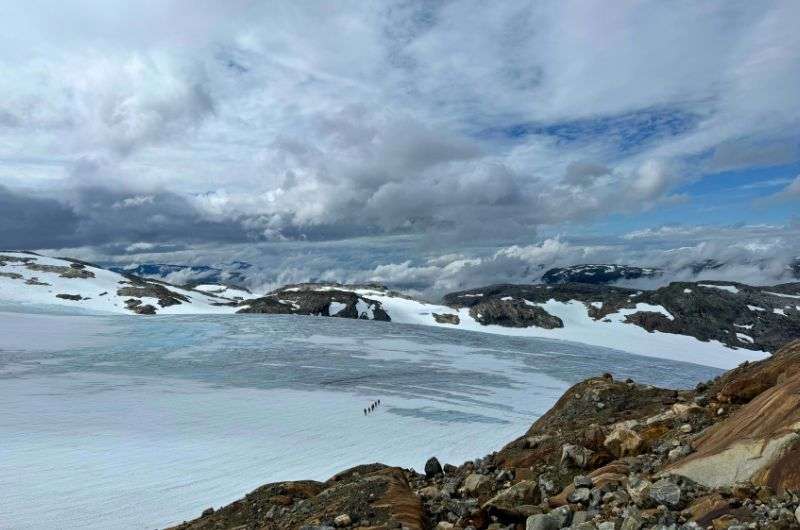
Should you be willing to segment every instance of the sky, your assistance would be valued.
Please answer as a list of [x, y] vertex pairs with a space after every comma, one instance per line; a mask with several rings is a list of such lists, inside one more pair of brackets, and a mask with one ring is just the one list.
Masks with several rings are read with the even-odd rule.
[[0, 23], [0, 248], [28, 249], [116, 264], [153, 263], [223, 264], [240, 258], [253, 264], [251, 288], [303, 280], [376, 281], [427, 295], [488, 283], [535, 281], [546, 268], [580, 263], [618, 263], [663, 267], [671, 272], [663, 280], [693, 276], [691, 264], [715, 259], [714, 277], [758, 284], [791, 280], [788, 266], [800, 253], [800, 5], [797, 1], [554, 1], [550, 2], [396, 1], [281, 2], [186, 0], [64, 1], [7, 2]]

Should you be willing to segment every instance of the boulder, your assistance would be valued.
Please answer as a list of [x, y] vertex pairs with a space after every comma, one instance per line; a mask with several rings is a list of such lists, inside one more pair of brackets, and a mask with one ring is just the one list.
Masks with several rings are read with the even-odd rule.
[[432, 485], [421, 489], [417, 492], [420, 497], [427, 499], [431, 499], [436, 498], [441, 496], [442, 492], [436, 486]]
[[584, 487], [579, 487], [574, 489], [572, 493], [568, 497], [569, 502], [571, 503], [588, 504], [591, 494], [591, 489]]
[[644, 504], [650, 497], [650, 490], [652, 486], [651, 482], [645, 479], [636, 478], [638, 479], [629, 479], [626, 490], [632, 501], [639, 505]]
[[658, 504], [663, 504], [672, 508], [678, 507], [681, 501], [681, 491], [680, 487], [669, 480], [665, 478], [652, 483], [649, 493], [650, 498]]
[[583, 469], [586, 468], [590, 461], [593, 451], [584, 447], [572, 444], [564, 444], [562, 447], [561, 462], [560, 460], [561, 465], [574, 465], [579, 468]]
[[348, 526], [353, 522], [348, 514], [341, 514], [334, 518], [334, 525], [337, 527], [344, 527]]
[[559, 519], [551, 514], [537, 514], [529, 517], [526, 521], [525, 530], [559, 530], [561, 527]]
[[472, 473], [466, 477], [463, 483], [460, 491], [468, 496], [474, 497], [478, 497], [483, 495], [490, 491], [493, 481], [488, 476], [477, 473]]
[[547, 329], [562, 328], [563, 324], [561, 319], [548, 313], [541, 307], [527, 304], [521, 300], [488, 299], [480, 302], [470, 308], [470, 315], [478, 322], [483, 325], [497, 325], [505, 327], [513, 327], [522, 328], [534, 326]]
[[431, 457], [426, 463], [424, 469], [426, 476], [430, 478], [443, 473], [442, 467], [436, 457]]
[[446, 313], [440, 314], [436, 313], [432, 313], [434, 320], [438, 323], [442, 324], [459, 325], [460, 321], [459, 315]]
[[605, 438], [604, 445], [615, 457], [620, 458], [627, 456], [632, 456], [637, 455], [642, 445], [642, 439], [636, 432], [629, 428], [619, 425]]
[[509, 518], [522, 519], [526, 512], [530, 506], [539, 504], [541, 501], [541, 494], [537, 481], [524, 480], [519, 482], [508, 488], [501, 491], [484, 503], [483, 508], [491, 515], [502, 515]]

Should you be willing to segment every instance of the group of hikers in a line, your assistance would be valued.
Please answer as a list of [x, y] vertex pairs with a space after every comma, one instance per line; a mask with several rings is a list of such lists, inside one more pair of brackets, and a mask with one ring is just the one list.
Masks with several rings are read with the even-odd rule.
[[374, 411], [381, 403], [380, 399], [377, 400], [372, 402], [368, 408], [363, 409], [365, 415]]

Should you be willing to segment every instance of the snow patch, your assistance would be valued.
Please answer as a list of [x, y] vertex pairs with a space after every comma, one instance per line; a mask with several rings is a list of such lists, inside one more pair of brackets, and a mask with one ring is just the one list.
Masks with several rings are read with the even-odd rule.
[[762, 307], [750, 305], [748, 304], [747, 306], [749, 310], [754, 311], [760, 312], [764, 312], [767, 310], [763, 308]]
[[782, 293], [772, 292], [768, 291], [764, 291], [764, 294], [767, 294], [775, 296], [789, 298], [796, 299], [800, 299], [800, 295], [794, 295]]
[[375, 305], [367, 303], [363, 299], [359, 299], [356, 305], [357, 313], [358, 311], [359, 318], [365, 317], [370, 320], [374, 320], [374, 311]]
[[739, 289], [734, 286], [728, 285], [701, 284], [698, 284], [699, 287], [713, 288], [729, 292], [734, 294], [739, 293]]
[[332, 301], [329, 306], [328, 310], [329, 316], [334, 316], [338, 314], [348, 306], [342, 302]]
[[551, 338], [611, 348], [639, 355], [688, 362], [725, 369], [734, 368], [744, 361], [754, 361], [769, 357], [769, 352], [732, 348], [715, 340], [704, 342], [690, 336], [657, 332], [650, 333], [638, 326], [624, 322], [625, 315], [639, 311], [652, 311], [660, 313], [669, 318], [674, 318], [664, 307], [638, 303], [636, 307], [611, 315], [602, 322], [589, 317], [587, 305], [579, 301], [559, 302], [553, 299], [541, 305], [524, 299], [525, 304], [540, 307], [552, 315], [561, 318], [565, 327], [550, 330], [538, 327], [512, 328], [494, 325], [482, 325], [471, 316], [468, 308], [459, 308], [458, 313], [460, 323], [456, 325], [436, 322], [431, 313], [453, 313], [454, 309], [448, 306], [417, 301], [364, 289], [355, 289], [354, 293], [378, 301], [394, 323], [414, 324], [512, 336]]
[[737, 338], [742, 342], [753, 344], [754, 342], [753, 338], [748, 335], [741, 333], [736, 333]]

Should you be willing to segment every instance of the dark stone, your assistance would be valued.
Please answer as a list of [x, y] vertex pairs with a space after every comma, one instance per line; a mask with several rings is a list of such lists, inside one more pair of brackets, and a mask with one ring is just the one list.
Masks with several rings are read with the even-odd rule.
[[444, 314], [432, 313], [434, 320], [438, 323], [456, 325], [460, 324], [460, 317], [456, 314]]
[[62, 299], [74, 301], [79, 301], [84, 299], [81, 295], [61, 294], [56, 294], [56, 297]]
[[[301, 284], [286, 286], [270, 293], [263, 297], [242, 302], [240, 313], [290, 314], [329, 316], [340, 318], [368, 319], [370, 312], [373, 320], [390, 321], [390, 317], [383, 309], [380, 302], [344, 289], [347, 287], [337, 284]], [[333, 303], [344, 305], [331, 314]], [[368, 312], [363, 310], [364, 303], [369, 308]], [[364, 286], [351, 286], [355, 288]]]
[[561, 319], [548, 313], [540, 307], [528, 305], [523, 300], [513, 300], [491, 299], [476, 304], [470, 308], [470, 314], [475, 320], [484, 325], [497, 325], [507, 327], [517, 327], [521, 328], [534, 326], [547, 329], [562, 328], [563, 324]]
[[437, 458], [432, 456], [426, 463], [424, 469], [426, 475], [429, 479], [444, 472]]

